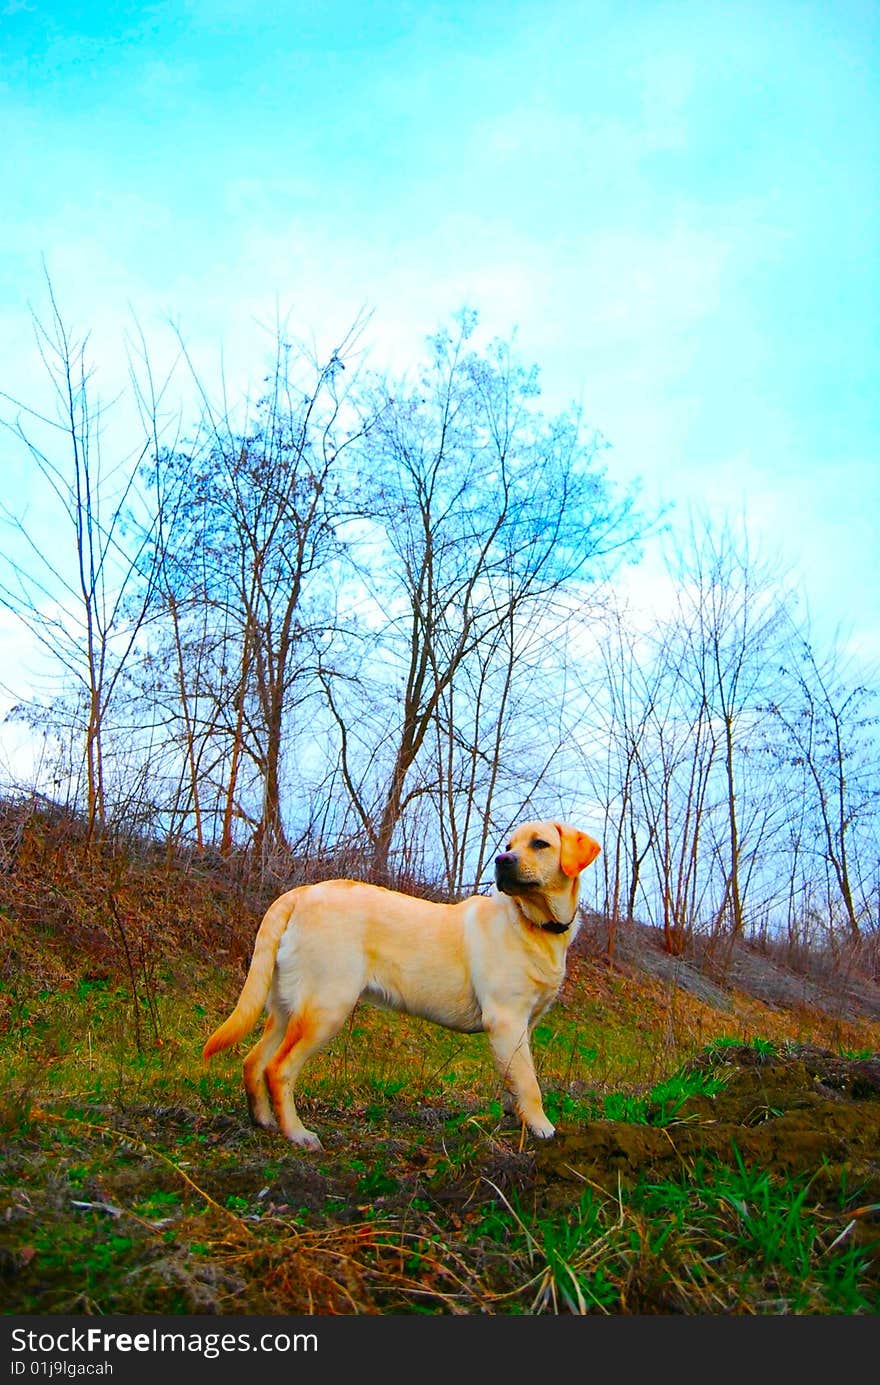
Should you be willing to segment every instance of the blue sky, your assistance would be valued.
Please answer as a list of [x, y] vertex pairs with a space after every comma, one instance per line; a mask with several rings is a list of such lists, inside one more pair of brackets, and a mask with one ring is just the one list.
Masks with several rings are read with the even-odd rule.
[[[794, 566], [822, 635], [840, 624], [850, 644], [867, 657], [880, 657], [880, 467], [877, 454], [880, 330], [880, 7], [857, 0], [667, 3], [657, 0], [430, 3], [280, 3], [261, 7], [239, 0], [100, 5], [0, 0], [0, 157], [5, 201], [0, 222], [0, 390], [40, 402], [29, 311], [46, 309], [40, 257], [45, 257], [65, 317], [92, 332], [93, 351], [109, 392], [121, 367], [123, 335], [135, 314], [160, 360], [174, 320], [207, 373], [221, 359], [232, 387], [259, 372], [266, 333], [279, 307], [301, 331], [328, 342], [368, 308], [370, 353], [376, 364], [412, 362], [424, 337], [463, 305], [475, 306], [489, 335], [517, 333], [523, 355], [539, 364], [549, 407], [577, 400], [611, 444], [609, 472], [624, 482], [641, 477], [646, 501], [746, 516], [754, 541]], [[20, 486], [21, 474], [0, 450], [0, 468]]]

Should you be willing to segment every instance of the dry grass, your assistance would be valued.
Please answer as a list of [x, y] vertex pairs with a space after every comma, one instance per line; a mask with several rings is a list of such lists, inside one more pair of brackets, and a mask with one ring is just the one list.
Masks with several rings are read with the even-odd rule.
[[[172, 860], [147, 844], [116, 844], [86, 853], [75, 823], [22, 809], [0, 815], [0, 1068], [3, 1143], [0, 1196], [8, 1247], [0, 1253], [0, 1307], [7, 1312], [261, 1313], [846, 1312], [878, 1311], [879, 1102], [818, 1084], [803, 1045], [853, 1054], [880, 1050], [880, 1024], [868, 1017], [772, 1005], [718, 980], [698, 995], [629, 953], [610, 968], [589, 945], [574, 956], [562, 997], [535, 1033], [536, 1062], [561, 1135], [543, 1147], [503, 1120], [485, 1037], [460, 1035], [365, 1007], [304, 1074], [302, 1107], [325, 1140], [326, 1154], [308, 1157], [246, 1122], [238, 1054], [224, 1054], [205, 1069], [199, 1049], [238, 991], [268, 887], [249, 885], [244, 864]], [[671, 1121], [659, 1120], [656, 1091], [719, 1039], [776, 1046], [777, 1066], [722, 1061], [725, 1093], [691, 1096]], [[733, 1159], [734, 1144], [752, 1161], [743, 1171]]]

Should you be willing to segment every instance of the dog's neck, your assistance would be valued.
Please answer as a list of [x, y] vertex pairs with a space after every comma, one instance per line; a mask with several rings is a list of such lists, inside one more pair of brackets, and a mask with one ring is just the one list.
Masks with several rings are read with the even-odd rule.
[[562, 897], [545, 897], [533, 898], [523, 895], [509, 896], [528, 924], [537, 929], [553, 934], [563, 934], [569, 931], [576, 916], [579, 891], [579, 881], [573, 880], [570, 894]]

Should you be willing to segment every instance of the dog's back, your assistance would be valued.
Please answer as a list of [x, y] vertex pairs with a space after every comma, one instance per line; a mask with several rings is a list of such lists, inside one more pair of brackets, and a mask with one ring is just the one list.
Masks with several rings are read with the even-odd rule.
[[469, 906], [480, 903], [477, 897], [452, 905], [428, 901], [364, 882], [336, 879], [296, 888], [279, 897], [268, 909], [258, 931], [248, 975], [233, 1014], [209, 1038], [202, 1053], [205, 1059], [237, 1042], [253, 1029], [268, 1001], [280, 1017], [295, 1013], [302, 1003], [320, 995], [322, 1004], [334, 1008], [345, 1000], [351, 1007], [359, 998], [440, 1022], [469, 1032], [479, 1027], [479, 1009], [470, 986], [464, 922]]

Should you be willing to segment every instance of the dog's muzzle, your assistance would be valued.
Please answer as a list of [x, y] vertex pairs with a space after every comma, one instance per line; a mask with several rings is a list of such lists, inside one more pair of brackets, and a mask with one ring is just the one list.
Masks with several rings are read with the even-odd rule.
[[518, 859], [515, 852], [504, 852], [495, 857], [495, 879], [497, 888], [503, 892], [509, 892], [525, 889], [536, 882], [520, 880], [518, 876]]

